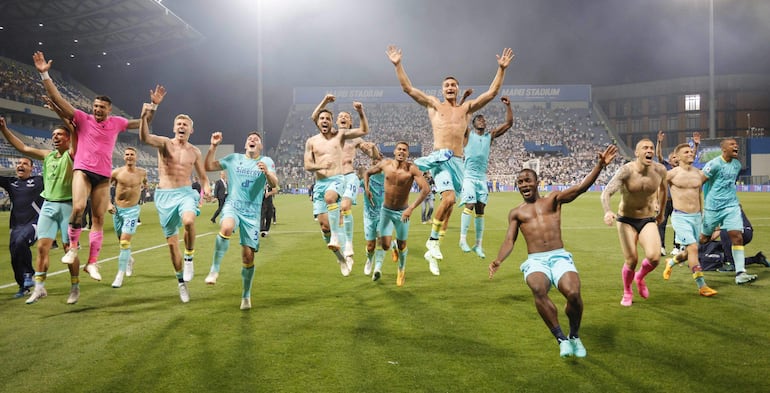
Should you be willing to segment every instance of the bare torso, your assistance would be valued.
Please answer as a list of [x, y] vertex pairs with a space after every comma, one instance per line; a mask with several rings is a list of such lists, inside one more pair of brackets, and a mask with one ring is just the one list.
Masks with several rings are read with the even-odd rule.
[[697, 213], [701, 211], [701, 189], [703, 176], [700, 170], [691, 166], [681, 165], [672, 169], [667, 176], [667, 180], [670, 185], [670, 192], [674, 209], [687, 213]]
[[190, 143], [181, 143], [174, 139], [167, 139], [158, 151], [159, 184], [157, 188], [164, 189], [170, 189], [191, 186], [191, 177], [196, 161], [201, 159], [201, 154], [199, 149]]
[[449, 149], [453, 151], [455, 156], [463, 157], [463, 144], [466, 131], [470, 116], [469, 109], [469, 105], [466, 103], [460, 106], [455, 106], [447, 102], [442, 102], [434, 108], [429, 106], [428, 113], [433, 131], [434, 145], [434, 150], [445, 149]]
[[556, 203], [554, 192], [548, 196], [537, 199], [534, 203], [524, 203], [515, 208], [513, 215], [513, 219], [518, 221], [518, 228], [524, 236], [529, 254], [550, 251], [557, 249], [563, 248], [563, 242], [561, 236], [561, 204]]
[[146, 170], [141, 168], [124, 166], [114, 170], [112, 177], [116, 180], [115, 197], [115, 206], [122, 208], [132, 207], [138, 203], [141, 191], [141, 186], [146, 178]]
[[657, 203], [657, 193], [665, 179], [666, 173], [665, 167], [658, 163], [654, 163], [648, 166], [644, 166], [635, 161], [625, 164], [621, 170], [626, 172], [622, 180], [621, 195], [621, 199], [618, 210], [618, 214], [625, 217], [634, 218], [643, 218], [656, 217], [658, 208]]
[[312, 155], [312, 161], [324, 167], [324, 169], [320, 169], [315, 172], [317, 179], [322, 179], [342, 174], [343, 134], [345, 130], [339, 130], [341, 131], [326, 139], [323, 134], [317, 134], [308, 139], [307, 143]]
[[383, 163], [383, 172], [385, 177], [384, 186], [384, 198], [383, 207], [396, 211], [406, 209], [409, 204], [409, 196], [411, 188], [414, 182], [414, 174], [410, 171], [413, 164], [406, 162], [399, 163], [398, 161], [390, 159]]
[[353, 139], [346, 140], [342, 149], [342, 166], [341, 173], [344, 174], [355, 172], [354, 162], [359, 145], [363, 142], [363, 138], [355, 138]]

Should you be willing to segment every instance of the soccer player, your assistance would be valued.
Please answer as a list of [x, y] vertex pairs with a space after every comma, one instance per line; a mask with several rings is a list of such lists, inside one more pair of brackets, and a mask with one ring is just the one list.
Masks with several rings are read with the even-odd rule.
[[121, 288], [124, 278], [133, 274], [134, 259], [131, 255], [131, 239], [136, 232], [141, 208], [139, 201], [142, 186], [147, 184], [147, 173], [145, 169], [136, 166], [137, 158], [137, 150], [132, 147], [127, 147], [124, 152], [124, 159], [125, 165], [113, 170], [110, 179], [111, 184], [115, 186], [115, 197], [108, 207], [108, 211], [113, 215], [113, 226], [118, 237], [120, 250], [118, 258], [118, 271], [112, 284], [112, 288]]
[[732, 243], [731, 251], [736, 272], [735, 281], [739, 285], [748, 283], [757, 279], [757, 275], [749, 274], [745, 271], [745, 261], [744, 246], [742, 234], [743, 224], [735, 183], [741, 168], [741, 164], [738, 159], [739, 147], [737, 141], [732, 138], [722, 139], [720, 145], [722, 154], [709, 161], [703, 168], [703, 173], [706, 178], [704, 185], [704, 210], [703, 225], [701, 229], [700, 243], [706, 243], [717, 226], [726, 231]]
[[505, 71], [514, 57], [511, 48], [505, 48], [501, 55], [497, 55], [497, 72], [488, 90], [477, 97], [457, 105], [459, 86], [457, 79], [450, 76], [445, 78], [442, 83], [443, 102], [434, 96], [430, 96], [413, 86], [404, 69], [402, 62], [402, 50], [390, 44], [385, 52], [394, 66], [399, 81], [405, 93], [418, 103], [427, 109], [433, 132], [433, 151], [429, 156], [418, 158], [413, 162], [423, 171], [430, 170], [436, 184], [437, 192], [441, 194], [441, 202], [436, 209], [429, 238], [426, 243], [427, 252], [423, 255], [429, 264], [429, 268], [434, 275], [440, 274], [439, 263], [443, 258], [439, 245], [439, 234], [445, 221], [449, 219], [457, 194], [461, 191], [463, 172], [463, 147], [467, 133], [467, 125], [472, 114], [482, 108], [497, 95], [505, 77]]
[[332, 123], [333, 113], [327, 109], [320, 109], [316, 123], [319, 133], [309, 138], [306, 142], [304, 156], [304, 170], [314, 173], [316, 180], [313, 190], [313, 214], [317, 217], [327, 246], [336, 256], [343, 276], [349, 276], [353, 263], [352, 256], [344, 257], [340, 251], [341, 243], [345, 245], [345, 233], [340, 226], [340, 214], [339, 201], [344, 192], [345, 182], [343, 174], [343, 147], [346, 140], [358, 138], [367, 134], [369, 130], [367, 121], [361, 102], [353, 102], [354, 109], [358, 112], [360, 120], [360, 128], [339, 128], [335, 133]]
[[[199, 214], [199, 202], [201, 195], [191, 187], [191, 177], [194, 169], [203, 184], [204, 197], [210, 197], [211, 189], [203, 163], [202, 155], [199, 149], [188, 141], [190, 136], [194, 131], [193, 121], [188, 115], [180, 114], [174, 118], [174, 138], [155, 135], [150, 133], [148, 120], [155, 108], [152, 104], [145, 104], [142, 109], [140, 132], [140, 140], [158, 149], [158, 158], [159, 182], [154, 195], [156, 207], [169, 249], [172, 264], [177, 278], [180, 298], [183, 303], [189, 302], [190, 298], [186, 283], [192, 280], [194, 272], [195, 217]], [[180, 226], [184, 226], [184, 238], [185, 248], [183, 257], [179, 247], [178, 234]]]
[[[569, 203], [588, 190], [598, 177], [601, 171], [613, 160], [617, 153], [617, 146], [609, 145], [604, 152], [598, 154], [597, 164], [581, 183], [562, 191], [555, 191], [542, 198], [539, 194], [537, 173], [530, 169], [523, 169], [519, 173], [516, 183], [525, 202], [510, 211], [508, 218], [509, 226], [504, 240], [500, 247], [497, 258], [489, 264], [489, 278], [492, 279], [500, 265], [513, 249], [519, 231], [521, 231], [527, 244], [528, 259], [519, 266], [532, 293], [537, 311], [559, 344], [561, 357], [585, 357], [587, 352], [579, 336], [579, 330], [582, 318], [583, 304], [580, 288], [580, 279], [571, 254], [564, 249], [561, 233], [561, 212], [562, 204]], [[560, 327], [556, 307], [547, 293], [553, 285], [567, 298], [565, 312], [569, 320], [570, 333], [567, 337]]]
[[[352, 213], [352, 206], [356, 204], [357, 196], [360, 184], [360, 180], [356, 173], [353, 163], [358, 150], [365, 152], [363, 139], [359, 137], [358, 138], [346, 139], [342, 151], [342, 172], [344, 179], [344, 189], [341, 200], [340, 209], [340, 213], [343, 223], [345, 235], [345, 242], [343, 250], [343, 255], [347, 258], [352, 258], [354, 254], [353, 238], [354, 226], [354, 221]], [[337, 116], [336, 122], [337, 128], [332, 128], [332, 132], [335, 133], [340, 129], [352, 129], [352, 120], [350, 112], [340, 111]], [[312, 121], [317, 125], [320, 112], [330, 103], [334, 101], [336, 97], [331, 94], [327, 94], [315, 109], [311, 116]]]
[[[70, 143], [71, 129], [65, 125], [57, 126], [52, 132], [53, 150], [46, 150], [27, 146], [5, 126], [5, 119], [0, 117], [0, 129], [8, 142], [24, 155], [43, 161], [42, 181], [44, 185], [42, 195], [44, 199], [37, 222], [37, 256], [34, 277], [34, 290], [25, 303], [31, 304], [48, 295], [45, 286], [49, 264], [50, 254], [57, 232], [61, 231], [62, 243], [65, 250], [72, 246], [67, 233], [67, 221], [71, 216], [72, 200], [73, 158], [75, 154], [75, 148]], [[67, 304], [75, 304], [80, 297], [79, 278], [80, 258], [76, 258], [68, 267], [71, 277], [71, 286], [70, 293], [67, 299]], [[52, 102], [48, 102], [52, 109], [57, 110]]]
[[669, 186], [673, 207], [671, 218], [677, 242], [685, 248], [682, 252], [667, 260], [663, 275], [665, 281], [670, 278], [674, 261], [680, 262], [686, 259], [691, 270], [700, 294], [707, 297], [717, 294], [717, 292], [706, 285], [698, 255], [698, 235], [702, 225], [702, 191], [701, 186], [705, 178], [701, 171], [692, 166], [695, 156], [693, 150], [688, 143], [678, 145], [673, 152], [677, 157], [678, 165], [667, 172], [666, 182]]
[[[483, 115], [476, 115], [473, 119], [472, 123], [474, 130], [469, 133], [468, 140], [465, 149], [464, 173], [461, 202], [466, 204], [461, 216], [460, 236], [459, 245], [463, 252], [469, 252], [473, 250], [480, 258], [486, 258], [482, 246], [484, 227], [484, 215], [485, 207], [488, 201], [487, 172], [491, 143], [510, 129], [513, 124], [513, 115], [508, 96], [503, 96], [500, 101], [506, 106], [506, 118], [504, 123], [490, 132], [486, 131], [486, 120]], [[476, 239], [473, 247], [469, 247], [466, 240], [469, 227], [475, 210], [475, 217], [474, 222]]]
[[[372, 280], [377, 281], [381, 276], [381, 269], [385, 251], [381, 249], [377, 249], [377, 243], [379, 239], [379, 234], [378, 229], [380, 218], [380, 211], [382, 207], [384, 194], [384, 173], [380, 172], [370, 176], [366, 177], [366, 170], [362, 166], [360, 176], [365, 191], [370, 189], [371, 199], [367, 195], [364, 199], [363, 219], [364, 227], [364, 235], [366, 242], [367, 259], [364, 268], [364, 274], [368, 276], [372, 274]], [[374, 144], [370, 142], [364, 142], [364, 149], [368, 149], [368, 154], [372, 159], [372, 167], [377, 165], [383, 158], [379, 148]]]
[[[94, 280], [101, 281], [101, 276], [96, 263], [102, 245], [104, 217], [110, 201], [109, 188], [109, 180], [112, 170], [112, 154], [118, 134], [127, 130], [139, 128], [140, 120], [129, 120], [119, 116], [111, 115], [112, 103], [108, 96], [98, 96], [94, 99], [92, 116], [76, 109], [62, 97], [48, 73], [53, 60], [46, 61], [43, 53], [39, 51], [33, 55], [34, 65], [40, 73], [47, 93], [51, 100], [60, 111], [65, 121], [74, 123], [77, 142], [76, 151], [82, 153], [75, 156], [72, 189], [72, 215], [69, 220], [68, 233], [72, 246], [62, 258], [62, 263], [72, 263], [77, 255], [80, 235], [82, 228], [83, 215], [90, 196], [92, 211], [92, 226], [89, 235], [89, 258], [85, 270]], [[150, 98], [155, 108], [162, 101], [165, 94], [165, 87], [158, 85], [155, 89], [150, 91]], [[151, 113], [146, 121], [151, 121]]]
[[237, 226], [240, 231], [240, 238], [242, 262], [241, 274], [243, 286], [240, 309], [247, 310], [251, 308], [251, 290], [254, 273], [254, 255], [259, 249], [261, 217], [261, 209], [264, 191], [267, 185], [274, 188], [278, 185], [274, 162], [270, 157], [262, 156], [262, 136], [256, 132], [249, 133], [245, 142], [245, 154], [232, 153], [218, 160], [215, 158], [217, 146], [222, 142], [222, 132], [214, 132], [211, 136], [211, 144], [205, 158], [205, 170], [210, 171], [223, 170], [227, 172], [228, 190], [220, 221], [220, 231], [215, 242], [215, 248], [210, 271], [204, 281], [210, 285], [214, 285], [219, 275], [222, 258], [229, 248], [229, 241]]
[[[403, 286], [405, 279], [405, 271], [406, 257], [408, 253], [407, 242], [411, 214], [430, 193], [430, 187], [423, 177], [422, 172], [416, 165], [408, 162], [409, 146], [406, 142], [401, 141], [396, 143], [394, 151], [395, 159], [385, 159], [381, 161], [366, 172], [364, 182], [367, 199], [373, 202], [373, 197], [368, 178], [381, 172], [384, 174], [384, 195], [378, 227], [382, 249], [386, 252], [390, 249], [393, 230], [396, 230], [396, 241], [398, 249], [398, 259], [397, 286]], [[420, 189], [420, 196], [409, 205], [409, 195], [412, 185], [416, 182]], [[379, 276], [379, 271], [375, 269], [376, 280]]]
[[[661, 244], [656, 225], [662, 221], [667, 198], [666, 179], [666, 168], [661, 164], [653, 161], [654, 145], [650, 139], [644, 138], [637, 143], [635, 151], [636, 160], [625, 164], [619, 168], [601, 195], [601, 201], [604, 212], [604, 221], [609, 227], [616, 221], [620, 243], [624, 256], [624, 264], [622, 269], [623, 295], [620, 305], [631, 306], [633, 301], [632, 282], [636, 282], [639, 293], [645, 299], [649, 297], [649, 290], [644, 279], [646, 275], [656, 268], [659, 262]], [[621, 197], [617, 216], [611, 209], [610, 202], [611, 196], [621, 190]], [[635, 272], [638, 261], [637, 245], [641, 245], [645, 256], [639, 271]]]

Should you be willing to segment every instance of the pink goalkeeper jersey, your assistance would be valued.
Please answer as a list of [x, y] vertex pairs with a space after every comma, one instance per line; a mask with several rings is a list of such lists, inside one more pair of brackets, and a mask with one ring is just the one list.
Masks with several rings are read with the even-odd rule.
[[112, 170], [112, 155], [119, 132], [127, 131], [128, 120], [119, 116], [108, 116], [106, 120], [100, 123], [96, 121], [92, 114], [87, 114], [80, 110], [75, 110], [73, 121], [76, 127], [77, 141], [77, 149], [74, 161], [73, 169], [81, 169], [110, 178]]

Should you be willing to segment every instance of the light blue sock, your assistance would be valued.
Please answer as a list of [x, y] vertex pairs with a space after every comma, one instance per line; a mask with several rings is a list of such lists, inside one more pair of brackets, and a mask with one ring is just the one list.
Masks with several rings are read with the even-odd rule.
[[470, 226], [472, 211], [466, 208], [462, 211], [461, 218], [461, 223], [460, 232], [461, 240], [464, 240], [466, 238], [468, 230]]
[[481, 246], [482, 241], [483, 237], [485, 221], [483, 215], [477, 215], [475, 219], [475, 223], [476, 245]]
[[343, 221], [345, 233], [347, 241], [349, 241], [354, 238], [353, 237], [354, 225], [354, 218], [350, 211], [343, 215]]
[[385, 252], [385, 250], [381, 249], [377, 249], [375, 252], [375, 270], [377, 270], [381, 271], [381, 268], [383, 263]]
[[215, 248], [212, 260], [211, 272], [219, 272], [222, 259], [225, 254], [229, 248], [229, 237], [224, 237], [220, 233], [216, 238], [215, 244]]
[[121, 248], [119, 253], [118, 262], [118, 270], [122, 272], [125, 272], [127, 268], [131, 255], [131, 249], [129, 248]]
[[246, 267], [246, 265], [243, 265], [241, 273], [243, 285], [243, 289], [242, 298], [246, 298], [250, 297], [250, 294], [255, 268], [253, 264], [249, 267]]
[[735, 272], [737, 273], [741, 272], [745, 272], [745, 254], [743, 245], [738, 246], [733, 244], [732, 251], [733, 259], [735, 267]]
[[398, 266], [399, 264], [399, 270], [403, 270], [405, 268], [406, 258], [407, 254], [408, 256], [408, 248], [403, 249], [405, 250], [399, 250], [399, 261]]

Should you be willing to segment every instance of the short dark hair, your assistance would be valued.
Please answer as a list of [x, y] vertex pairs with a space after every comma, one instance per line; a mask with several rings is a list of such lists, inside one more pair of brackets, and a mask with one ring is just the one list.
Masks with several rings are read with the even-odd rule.
[[538, 176], [536, 172], [533, 169], [529, 168], [525, 168], [521, 170], [520, 169], [519, 175], [520, 175], [526, 172], [530, 172], [533, 176], [535, 181], [539, 180], [538, 179]]
[[333, 119], [333, 112], [331, 110], [324, 108], [325, 109], [321, 109], [318, 114], [318, 115], [320, 119], [320, 115], [325, 112], [330, 114], [330, 115]]
[[402, 144], [406, 146], [408, 151], [409, 147], [409, 144], [405, 141], [399, 141], [397, 142], [396, 142], [395, 146], [396, 146], [400, 144]]
[[109, 97], [105, 95], [99, 95], [95, 97], [95, 100], [98, 100], [107, 102], [111, 105], [112, 105], [112, 101], [111, 101], [110, 97]]
[[442, 81], [442, 83], [447, 80], [450, 79], [454, 80], [459, 86], [459, 81], [456, 77], [449, 75], [451, 76], [446, 76]]
[[66, 132], [66, 133], [69, 137], [71, 135], [69, 127], [62, 123], [61, 123], [53, 127], [52, 131], [54, 131], [58, 129], [60, 129]]
[[257, 131], [251, 131], [247, 136], [247, 138], [252, 135], [256, 135], [259, 139], [261, 143], [263, 140], [262, 135]]
[[33, 166], [34, 168], [34, 163], [32, 159], [28, 157], [24, 156], [19, 157], [17, 158], [20, 159], [27, 160], [29, 162], [30, 166]]

